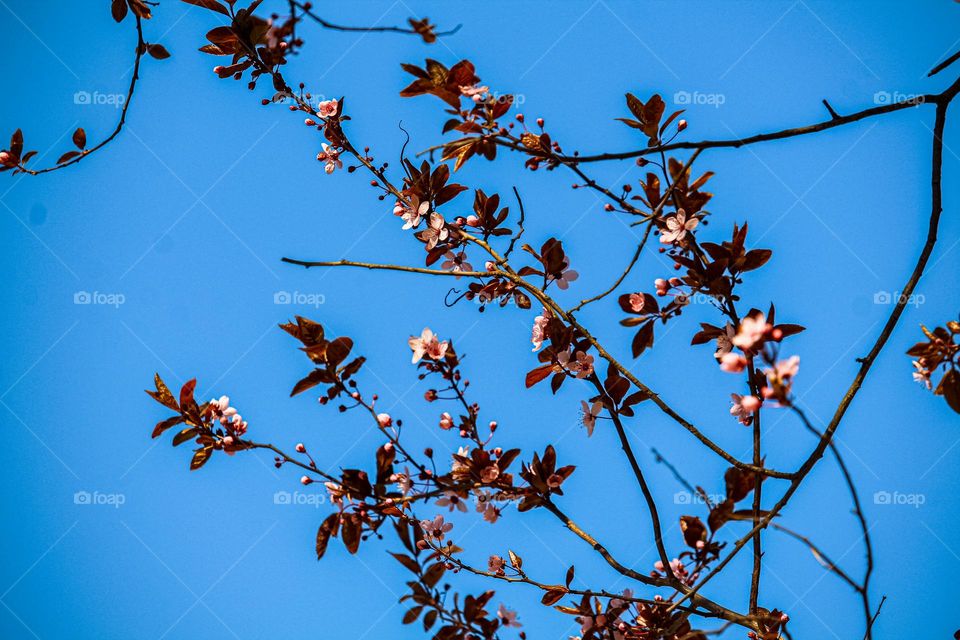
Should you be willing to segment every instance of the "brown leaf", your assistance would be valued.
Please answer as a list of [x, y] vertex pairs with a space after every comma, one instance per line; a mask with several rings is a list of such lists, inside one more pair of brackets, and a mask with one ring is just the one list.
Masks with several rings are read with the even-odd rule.
[[179, 445], [192, 439], [198, 435], [198, 429], [192, 427], [181, 430], [173, 439], [172, 443], [174, 447], [179, 446]]
[[525, 379], [525, 384], [527, 388], [529, 388], [541, 382], [549, 376], [553, 370], [553, 365], [545, 365], [532, 370], [527, 373]]
[[163, 45], [157, 44], [151, 44], [147, 46], [147, 51], [154, 59], [164, 59], [169, 58], [171, 54], [169, 52]]
[[547, 606], [551, 606], [560, 600], [568, 592], [563, 588], [555, 588], [547, 591], [541, 599], [541, 603]]
[[209, 459], [212, 454], [213, 448], [209, 446], [196, 450], [190, 464], [190, 470], [192, 471], [197, 470], [203, 466]]
[[147, 390], [145, 391], [158, 402], [170, 409], [179, 413], [180, 408], [169, 389], [157, 372], [155, 375], [155, 382], [156, 392]]
[[86, 134], [84, 128], [78, 128], [74, 133], [72, 139], [74, 144], [81, 150], [85, 149], [86, 143]]
[[339, 513], [333, 513], [326, 518], [318, 529], [316, 541], [316, 549], [317, 559], [320, 560], [324, 555], [328, 545], [330, 537], [336, 535], [339, 523]]
[[128, 8], [126, 0], [112, 0], [111, 7], [111, 12], [114, 19], [118, 23], [123, 21], [127, 14]]
[[159, 422], [158, 422], [153, 431], [151, 437], [155, 438], [159, 436], [168, 429], [178, 424], [183, 422], [183, 417], [178, 415]]
[[186, 3], [208, 9], [230, 17], [229, 11], [221, 4], [215, 0], [182, 0]]
[[402, 621], [403, 624], [410, 624], [417, 620], [419, 616], [423, 609], [423, 605], [419, 605], [412, 608], [407, 611], [404, 615]]
[[69, 151], [58, 158], [57, 165], [62, 164], [76, 157], [81, 155], [81, 153], [77, 151]]
[[960, 376], [953, 368], [945, 373], [938, 386], [935, 393], [938, 395], [943, 395], [948, 404], [955, 412], [960, 413]]
[[320, 369], [316, 369], [296, 383], [291, 392], [290, 395], [292, 397], [317, 385], [324, 381], [325, 374], [326, 372]]

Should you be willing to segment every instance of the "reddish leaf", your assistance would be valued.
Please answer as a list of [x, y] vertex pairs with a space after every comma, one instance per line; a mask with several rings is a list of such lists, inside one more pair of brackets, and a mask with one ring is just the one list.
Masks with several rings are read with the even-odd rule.
[[229, 17], [230, 15], [229, 11], [221, 4], [215, 0], [182, 0], [186, 3], [215, 11]]
[[69, 151], [58, 158], [57, 164], [62, 164], [76, 157], [81, 155], [81, 153], [77, 151]]
[[191, 471], [197, 470], [203, 466], [209, 459], [214, 448], [207, 446], [196, 451], [191, 461], [190, 466]]
[[157, 44], [151, 44], [147, 46], [147, 51], [154, 59], [164, 59], [169, 58], [171, 54], [169, 52], [163, 45]]
[[316, 549], [317, 559], [320, 560], [324, 555], [328, 545], [330, 537], [336, 535], [339, 524], [339, 513], [333, 513], [325, 519], [319, 528], [317, 533], [316, 544]]
[[86, 145], [86, 134], [84, 128], [78, 128], [74, 133], [72, 138], [73, 142], [79, 149], [83, 150]]
[[529, 388], [541, 382], [548, 377], [549, 377], [553, 369], [553, 365], [546, 365], [532, 370], [526, 374], [525, 381], [526, 388]]
[[118, 23], [123, 21], [127, 14], [128, 8], [126, 0], [113, 0], [111, 4], [111, 12], [114, 19]]

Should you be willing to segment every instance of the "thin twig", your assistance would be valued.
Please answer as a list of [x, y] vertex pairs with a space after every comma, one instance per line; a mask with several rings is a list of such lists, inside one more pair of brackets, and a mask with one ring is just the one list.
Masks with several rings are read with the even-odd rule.
[[77, 156], [70, 160], [54, 166], [38, 170], [32, 170], [21, 165], [17, 168], [25, 173], [34, 176], [58, 170], [78, 163], [95, 152], [103, 148], [119, 135], [125, 124], [128, 110], [133, 99], [135, 88], [139, 78], [140, 63], [147, 50], [147, 45], [144, 40], [140, 15], [134, 13], [135, 25], [137, 36], [137, 44], [132, 76], [128, 88], [126, 97], [120, 113], [120, 117], [112, 133], [95, 146], [84, 150]]
[[[337, 24], [324, 19], [310, 10], [307, 6], [295, 0], [290, 3], [301, 10], [303, 14], [312, 19], [325, 28], [338, 31], [347, 32], [388, 32], [421, 35], [416, 29], [395, 26], [365, 27], [346, 26]], [[440, 37], [447, 36], [455, 34], [462, 28], [462, 24], [458, 24], [456, 27], [442, 32], [434, 32], [433, 36]]]

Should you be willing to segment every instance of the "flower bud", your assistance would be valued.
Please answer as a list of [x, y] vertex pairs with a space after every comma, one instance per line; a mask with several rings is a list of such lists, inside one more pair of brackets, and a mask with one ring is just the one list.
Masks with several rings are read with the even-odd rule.
[[306, 451], [305, 445], [302, 443], [298, 443], [295, 448], [298, 453], [305, 453]]
[[313, 480], [309, 477], [305, 475], [303, 476], [302, 476], [300, 480], [301, 484], [305, 486], [309, 485], [313, 483]]
[[392, 419], [390, 415], [386, 413], [381, 413], [377, 415], [377, 420], [380, 426], [384, 428], [388, 427], [392, 425]]

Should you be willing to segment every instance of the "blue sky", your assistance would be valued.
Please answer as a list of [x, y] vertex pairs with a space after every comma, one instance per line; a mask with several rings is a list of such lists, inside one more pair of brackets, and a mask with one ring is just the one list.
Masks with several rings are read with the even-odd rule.
[[[600, 430], [588, 441], [576, 419], [583, 388], [568, 384], [555, 398], [544, 388], [523, 390], [533, 313], [442, 304], [450, 282], [354, 271], [307, 272], [279, 263], [280, 257], [369, 259], [417, 264], [423, 255], [358, 174], [326, 176], [314, 158], [320, 141], [282, 107], [264, 108], [242, 83], [215, 79], [212, 59], [197, 52], [214, 14], [166, 0], [144, 28], [174, 54], [167, 61], [146, 60], [127, 127], [112, 146], [70, 169], [35, 178], [5, 174], [0, 182], [4, 367], [0, 376], [0, 422], [5, 434], [0, 570], [0, 636], [7, 638], [131, 638], [420, 637], [400, 624], [403, 571], [376, 541], [352, 557], [337, 545], [319, 565], [313, 558], [313, 535], [327, 508], [259, 453], [216, 459], [199, 473], [187, 473], [188, 452], [148, 438], [162, 410], [141, 393], [157, 370], [174, 386], [196, 375], [203, 395], [228, 393], [250, 423], [250, 437], [290, 448], [303, 440], [326, 467], [370, 465], [379, 437], [359, 416], [340, 416], [305, 397], [286, 398], [308, 363], [276, 324], [298, 313], [323, 321], [333, 333], [350, 335], [369, 358], [363, 380], [391, 413], [409, 423], [412, 442], [444, 451], [459, 443], [435, 427], [437, 407], [423, 404], [405, 340], [427, 326], [457, 342], [484, 418], [499, 420], [501, 442], [531, 451], [555, 441], [561, 460], [578, 465], [563, 506], [629, 565], [645, 570], [655, 561], [648, 521], [612, 432]], [[726, 138], [822, 120], [824, 97], [842, 114], [897, 96], [941, 90], [957, 71], [927, 80], [925, 71], [959, 47], [960, 8], [955, 3], [695, 2], [424, 3], [402, 0], [331, 6], [322, 15], [347, 24], [395, 24], [425, 14], [442, 26], [464, 24], [457, 35], [429, 47], [408, 36], [340, 34], [306, 27], [307, 48], [286, 71], [319, 94], [348, 97], [350, 138], [393, 162], [400, 152], [402, 120], [418, 150], [440, 141], [441, 105], [432, 98], [401, 100], [402, 62], [474, 60], [485, 84], [521, 96], [528, 119], [541, 116], [567, 151], [629, 150], [645, 142], [613, 118], [625, 116], [624, 91], [690, 101], [686, 139]], [[743, 285], [746, 305], [777, 304], [779, 318], [809, 327], [789, 344], [802, 359], [797, 396], [818, 424], [830, 415], [890, 310], [878, 294], [900, 290], [916, 258], [928, 224], [931, 106], [923, 106], [815, 136], [701, 155], [697, 168], [714, 170], [712, 220], [700, 238], [724, 238], [733, 222], [749, 221], [754, 244], [774, 249], [774, 259]], [[955, 630], [960, 550], [956, 547], [959, 422], [945, 403], [912, 384], [905, 350], [919, 338], [918, 323], [934, 325], [955, 317], [958, 244], [956, 124], [947, 125], [942, 238], [918, 293], [840, 429], [838, 442], [861, 488], [878, 554], [873, 596], [889, 596], [878, 624], [878, 637], [947, 637]], [[95, 141], [112, 129], [131, 69], [132, 25], [114, 25], [106, 7], [49, 9], [39, 2], [0, 0], [10, 59], [1, 78], [0, 134], [22, 126], [28, 146], [56, 159], [78, 125]], [[565, 296], [572, 303], [605, 287], [621, 271], [636, 238], [591, 192], [570, 190], [570, 174], [523, 171], [520, 158], [504, 155], [495, 163], [471, 161], [459, 181], [506, 195], [515, 184], [524, 195], [531, 243], [560, 236], [582, 276]], [[732, 378], [718, 371], [707, 351], [687, 348], [697, 322], [718, 320], [707, 305], [689, 310], [633, 370], [732, 452], [749, 451], [749, 434], [726, 415]], [[861, 638], [859, 602], [796, 542], [769, 532], [761, 604], [789, 611], [795, 638]], [[510, 514], [497, 526], [462, 519], [455, 529], [471, 560], [515, 548], [531, 572], [557, 582], [572, 560], [584, 585], [626, 586], [544, 513]], [[673, 549], [680, 546], [678, 485], [648, 451], [655, 446], [709, 492], [721, 492], [723, 466], [659, 413], [645, 407], [628, 428], [659, 496]], [[858, 531], [834, 463], [819, 464], [781, 521], [808, 534], [857, 576], [863, 563]], [[800, 463], [814, 442], [790, 416], [770, 413], [768, 463], [784, 470]], [[496, 587], [535, 638], [571, 634], [570, 621], [540, 606], [537, 592]], [[580, 314], [610, 348], [628, 358], [630, 334], [616, 324], [621, 314], [611, 299]], [[628, 286], [646, 289], [670, 269], [651, 251], [632, 274]], [[593, 167], [599, 181], [614, 185], [642, 177], [630, 162]], [[714, 582], [712, 595], [736, 608], [747, 602], [743, 578]], [[323, 304], [274, 304], [279, 291], [304, 294]], [[874, 492], [896, 492], [915, 504], [875, 504]], [[302, 504], [274, 504], [277, 491], [296, 492]], [[96, 293], [103, 304], [74, 304], [78, 292]], [[457, 587], [480, 589], [478, 581], [458, 575]], [[102, 504], [76, 504], [78, 491]]]

